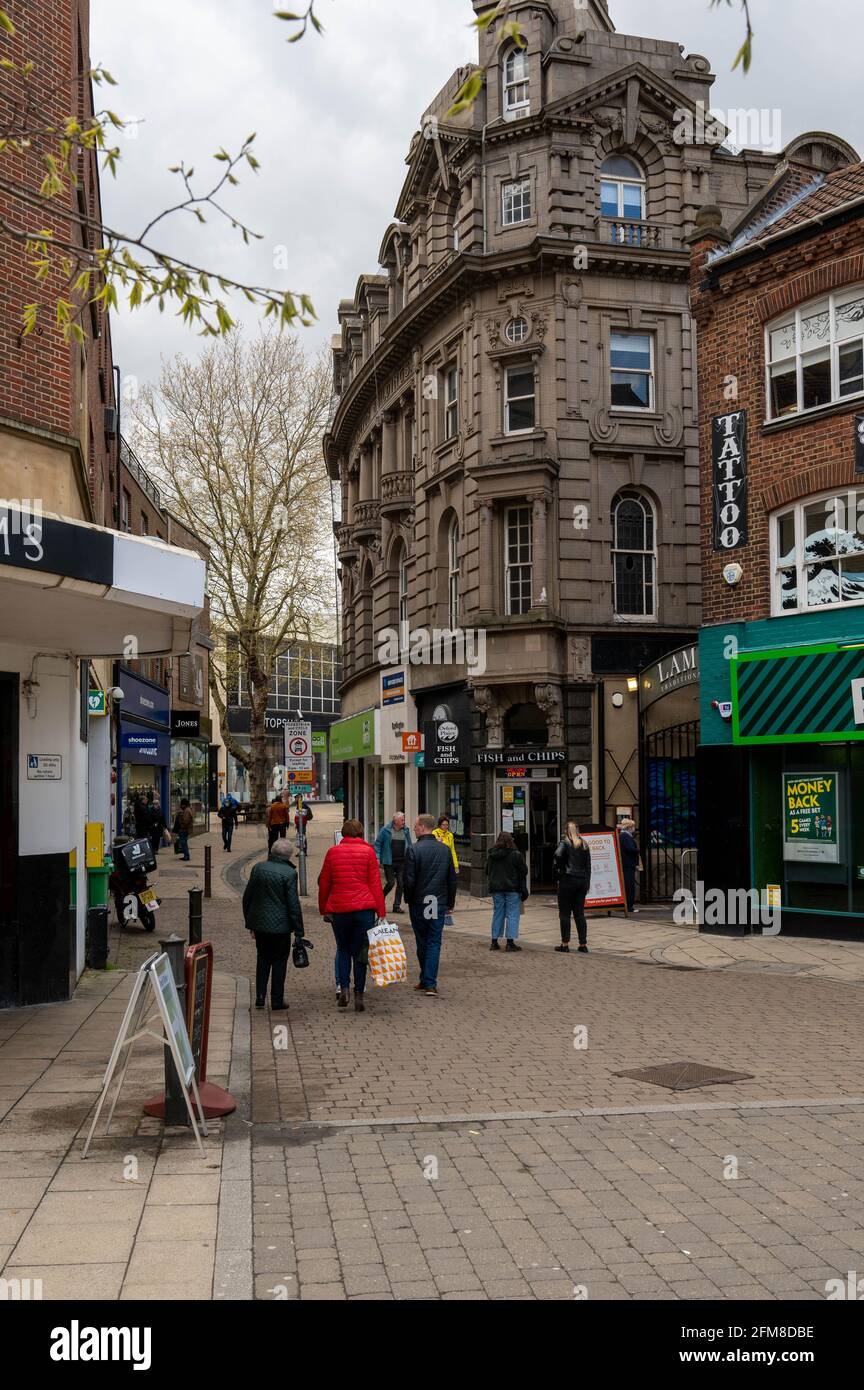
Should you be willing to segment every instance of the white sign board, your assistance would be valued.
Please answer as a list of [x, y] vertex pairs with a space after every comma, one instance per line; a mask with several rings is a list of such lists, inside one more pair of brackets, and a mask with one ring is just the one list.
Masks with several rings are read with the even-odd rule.
[[608, 832], [584, 833], [582, 837], [589, 849], [591, 856], [591, 880], [589, 892], [585, 904], [586, 909], [599, 909], [626, 905], [626, 899], [617, 833], [613, 831]]
[[284, 728], [285, 768], [287, 772], [309, 772], [313, 770], [312, 734], [311, 723], [303, 721], [293, 721], [286, 724]]
[[179, 1058], [182, 1065], [178, 1070], [187, 1087], [195, 1073], [195, 1064], [187, 1029], [168, 955], [163, 953], [151, 966], [151, 976], [166, 1026], [169, 1038], [174, 1040], [175, 1048], [175, 1056]]
[[27, 754], [27, 781], [62, 781], [62, 755], [47, 755]]

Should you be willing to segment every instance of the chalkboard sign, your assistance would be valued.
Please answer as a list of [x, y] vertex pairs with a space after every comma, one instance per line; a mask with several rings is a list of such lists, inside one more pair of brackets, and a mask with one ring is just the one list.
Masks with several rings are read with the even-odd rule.
[[187, 1024], [197, 1079], [200, 1086], [206, 1079], [206, 1070], [213, 968], [213, 948], [211, 943], [205, 942], [187, 948], [185, 959]]

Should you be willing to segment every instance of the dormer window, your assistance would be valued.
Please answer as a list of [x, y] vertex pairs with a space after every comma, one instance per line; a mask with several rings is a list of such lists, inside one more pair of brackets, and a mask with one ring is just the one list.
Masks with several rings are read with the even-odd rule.
[[505, 59], [504, 75], [503, 111], [505, 119], [514, 119], [530, 112], [530, 89], [527, 53], [523, 49], [512, 48]]
[[618, 155], [606, 159], [601, 168], [601, 213], [603, 217], [630, 221], [645, 220], [645, 179], [640, 169], [631, 159]]

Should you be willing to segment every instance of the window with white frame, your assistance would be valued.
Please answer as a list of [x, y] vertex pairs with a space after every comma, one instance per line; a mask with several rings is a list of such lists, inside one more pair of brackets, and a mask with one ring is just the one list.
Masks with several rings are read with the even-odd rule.
[[605, 218], [628, 220], [643, 220], [645, 216], [645, 179], [639, 167], [629, 158], [618, 155], [606, 159], [601, 167], [601, 215]]
[[516, 181], [504, 183], [502, 187], [502, 220], [505, 227], [514, 226], [529, 221], [532, 216], [531, 180], [529, 176]]
[[444, 370], [444, 437], [445, 441], [454, 439], [458, 435], [459, 421], [459, 374], [458, 367], [451, 365]]
[[615, 331], [611, 334], [610, 353], [611, 385], [611, 404], [613, 408], [624, 410], [653, 410], [654, 399], [653, 339], [650, 334]]
[[409, 591], [408, 584], [408, 558], [406, 550], [403, 548], [400, 553], [398, 569], [398, 603], [399, 637], [400, 650], [404, 652], [408, 650], [410, 642], [408, 598]]
[[864, 489], [851, 489], [805, 500], [774, 515], [771, 521], [772, 562], [774, 574], [772, 612], [777, 615], [864, 602]]
[[522, 316], [518, 316], [509, 320], [505, 327], [504, 335], [507, 342], [514, 345], [517, 345], [526, 341], [530, 332], [528, 321]]
[[533, 365], [529, 363], [507, 368], [505, 372], [505, 433], [512, 434], [534, 430], [536, 423], [536, 391]]
[[766, 327], [767, 419], [774, 419], [812, 409], [864, 393], [864, 287], [830, 295], [790, 312]]
[[530, 112], [530, 92], [528, 59], [525, 50], [513, 47], [507, 55], [504, 64], [504, 82], [503, 105], [505, 118], [513, 118]]
[[452, 631], [459, 628], [460, 582], [459, 548], [460, 540], [460, 530], [458, 521], [454, 518], [449, 528], [448, 535], [448, 626]]
[[656, 573], [656, 532], [654, 511], [650, 500], [638, 492], [628, 490], [617, 494], [612, 505], [614, 598], [614, 611], [616, 616], [626, 618], [650, 618], [655, 616]]
[[524, 614], [531, 610], [533, 599], [533, 558], [532, 509], [528, 507], [513, 507], [506, 512], [505, 560], [505, 589], [506, 611], [508, 615]]

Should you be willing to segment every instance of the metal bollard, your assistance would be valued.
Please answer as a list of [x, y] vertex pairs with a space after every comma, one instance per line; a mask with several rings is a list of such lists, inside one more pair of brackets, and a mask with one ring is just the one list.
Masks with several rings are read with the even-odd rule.
[[87, 944], [86, 955], [89, 966], [95, 970], [106, 970], [109, 950], [108, 937], [108, 907], [92, 907], [88, 910], [86, 933]]
[[201, 888], [193, 888], [188, 890], [189, 900], [189, 914], [188, 941], [189, 945], [196, 945], [201, 944], [203, 937], [203, 894]]
[[204, 896], [209, 900], [212, 895], [212, 886], [211, 882], [212, 868], [212, 849], [210, 845], [204, 846]]
[[[170, 1047], [165, 1047], [165, 1125], [189, 1125], [189, 1118], [180, 1082], [176, 1072], [172, 1053]], [[169, 938], [160, 941], [160, 947], [168, 955], [180, 1001], [181, 1012], [185, 1017], [185, 946], [182, 938], [173, 933]]]

